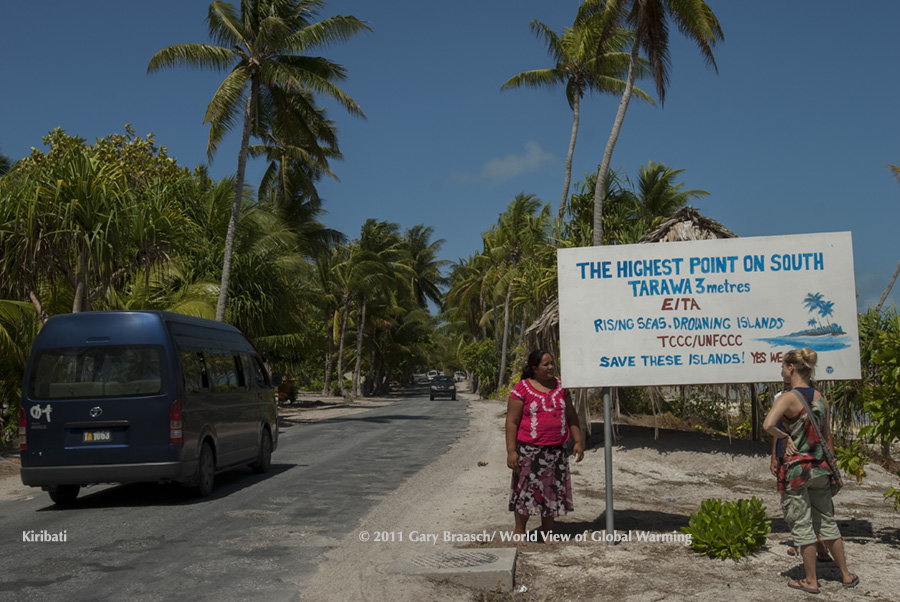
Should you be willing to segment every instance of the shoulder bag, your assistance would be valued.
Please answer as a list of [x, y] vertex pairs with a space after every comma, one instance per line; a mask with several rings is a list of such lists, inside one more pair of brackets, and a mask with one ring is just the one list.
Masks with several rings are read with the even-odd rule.
[[[831, 494], [833, 497], [839, 492], [843, 485], [843, 480], [835, 456], [828, 443], [823, 436], [822, 432], [812, 411], [807, 396], [801, 391], [795, 389], [794, 391], [803, 404], [809, 419], [822, 445], [825, 457], [831, 471], [829, 479]], [[826, 414], [825, 419], [828, 420], [828, 413], [826, 408]]]

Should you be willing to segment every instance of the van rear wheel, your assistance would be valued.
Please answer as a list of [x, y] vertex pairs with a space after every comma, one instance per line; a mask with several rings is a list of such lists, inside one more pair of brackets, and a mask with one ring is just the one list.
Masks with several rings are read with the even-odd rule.
[[60, 506], [71, 505], [76, 499], [80, 490], [80, 485], [60, 485], [48, 491], [50, 497], [53, 502]]
[[210, 495], [213, 489], [215, 473], [215, 460], [211, 445], [207, 442], [203, 442], [201, 449], [198, 464], [197, 483], [195, 489], [196, 494], [200, 497], [206, 497]]
[[258, 458], [255, 462], [251, 464], [251, 468], [258, 473], [267, 473], [271, 464], [271, 457], [273, 448], [271, 435], [268, 429], [264, 427], [261, 441]]

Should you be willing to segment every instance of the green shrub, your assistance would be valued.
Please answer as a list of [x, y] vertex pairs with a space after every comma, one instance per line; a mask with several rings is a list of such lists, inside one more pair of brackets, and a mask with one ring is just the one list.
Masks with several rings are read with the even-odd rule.
[[764, 546], [771, 527], [771, 521], [766, 519], [766, 511], [761, 500], [754, 496], [749, 500], [744, 499], [733, 502], [723, 502], [719, 499], [707, 499], [702, 502], [699, 512], [690, 516], [689, 526], [681, 528], [683, 532], [692, 535], [691, 547], [696, 551], [711, 557], [723, 559], [730, 558], [738, 559], [756, 551]]
[[[893, 487], [890, 487], [888, 491], [884, 493], [884, 498], [892, 500], [895, 511], [900, 511], [900, 490]], [[900, 471], [896, 474], [900, 477]]]
[[863, 467], [869, 462], [865, 449], [860, 445], [859, 440], [855, 440], [845, 447], [837, 446], [835, 449], [836, 460], [839, 468], [857, 479], [858, 484], [861, 484], [862, 480], [867, 474]]

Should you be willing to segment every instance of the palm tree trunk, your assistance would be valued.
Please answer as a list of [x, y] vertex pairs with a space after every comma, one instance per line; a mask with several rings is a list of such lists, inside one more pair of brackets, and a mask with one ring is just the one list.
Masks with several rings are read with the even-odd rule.
[[897, 278], [900, 273], [900, 262], [898, 262], [897, 266], [886, 288], [878, 302], [875, 308], [876, 313], [879, 312], [883, 304], [886, 300]]
[[[480, 304], [481, 316], [485, 315], [487, 311], [487, 305], [484, 298], [483, 293], [480, 296]], [[482, 336], [482, 340], [487, 340], [487, 326], [480, 319], [479, 322], [481, 324]]]
[[506, 366], [507, 360], [507, 356], [509, 312], [509, 307], [511, 299], [512, 285], [512, 280], [510, 280], [506, 297], [504, 308], [504, 318], [502, 342], [501, 350], [500, 367], [497, 389], [499, 394], [500, 389], [505, 381]]
[[78, 254], [76, 261], [76, 271], [75, 275], [76, 287], [75, 287], [72, 313], [79, 313], [85, 310], [84, 303], [86, 296], [86, 272], [87, 270], [85, 253], [82, 249]]
[[39, 297], [30, 287], [26, 287], [25, 291], [35, 310], [42, 323], [46, 323], [48, 321], [49, 317]]
[[216, 320], [221, 322], [225, 321], [231, 271], [233, 251], [237, 225], [241, 207], [252, 118], [252, 111], [258, 92], [259, 84], [254, 77], [245, 110], [244, 122], [238, 166], [235, 181], [235, 194], [225, 240], [223, 266], [216, 312]]
[[356, 352], [356, 357], [353, 375], [352, 395], [355, 397], [360, 397], [360, 386], [359, 388], [361, 361], [362, 347], [364, 331], [367, 296], [363, 292], [360, 305], [360, 315], [357, 329]]
[[330, 321], [326, 338], [326, 351], [324, 380], [322, 393], [323, 397], [331, 394], [332, 371], [334, 359], [334, 335], [333, 320]]
[[343, 397], [346, 397], [348, 393], [346, 389], [343, 374], [343, 359], [344, 343], [347, 320], [350, 309], [350, 304], [351, 298], [348, 292], [345, 299], [344, 312], [340, 332], [339, 347], [337, 363], [337, 377], [339, 381], [340, 392]]
[[574, 95], [572, 108], [574, 114], [572, 131], [565, 166], [565, 177], [563, 190], [558, 213], [559, 220], [563, 220], [571, 178], [571, 173], [573, 158], [580, 118], [580, 94], [577, 90]]
[[609, 170], [612, 154], [624, 121], [625, 115], [633, 90], [636, 73], [636, 68], [640, 43], [640, 36], [636, 35], [633, 45], [627, 81], [617, 112], [613, 127], [605, 150], [599, 171], [594, 193], [593, 240], [593, 245], [598, 246], [602, 244], [602, 206], [606, 180]]

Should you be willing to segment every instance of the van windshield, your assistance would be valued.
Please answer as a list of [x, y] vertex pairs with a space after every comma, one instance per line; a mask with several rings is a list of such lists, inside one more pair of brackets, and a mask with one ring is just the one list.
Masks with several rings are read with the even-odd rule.
[[29, 386], [29, 394], [32, 399], [64, 399], [118, 397], [135, 397], [161, 394], [165, 388], [165, 369], [162, 346], [90, 346], [46, 350], [39, 352], [33, 366]]

